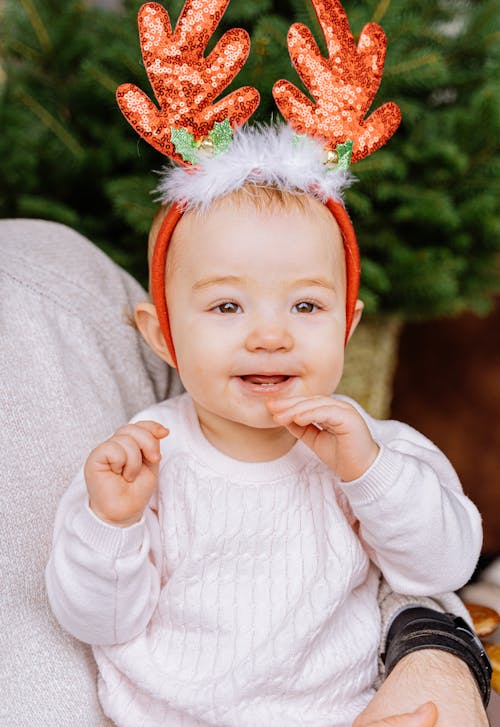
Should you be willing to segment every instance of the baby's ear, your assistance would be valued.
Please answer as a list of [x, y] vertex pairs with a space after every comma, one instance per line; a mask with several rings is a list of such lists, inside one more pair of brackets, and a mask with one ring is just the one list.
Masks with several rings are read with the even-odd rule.
[[361, 318], [364, 307], [364, 303], [359, 299], [356, 301], [353, 318], [350, 330], [348, 336], [348, 342], [356, 329], [359, 322]]
[[168, 348], [161, 330], [155, 306], [149, 302], [142, 302], [137, 304], [134, 314], [136, 324], [142, 336], [153, 350], [165, 361], [171, 366], [176, 367]]

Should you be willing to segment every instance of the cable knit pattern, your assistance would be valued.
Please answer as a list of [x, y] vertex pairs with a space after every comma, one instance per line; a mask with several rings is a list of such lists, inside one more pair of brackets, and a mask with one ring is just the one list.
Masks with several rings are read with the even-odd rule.
[[[294, 727], [348, 727], [373, 695], [381, 624], [377, 598], [380, 567], [389, 583], [419, 587], [422, 596], [454, 587], [456, 578], [467, 580], [474, 567], [480, 545], [478, 512], [465, 496], [447, 459], [423, 436], [396, 422], [376, 422], [362, 412], [382, 447], [379, 458], [361, 480], [343, 484], [299, 441], [288, 454], [273, 462], [249, 463], [233, 460], [211, 446], [200, 431], [192, 401], [187, 394], [151, 407], [134, 419], [153, 419], [169, 427], [171, 434], [163, 441], [159, 492], [140, 523], [122, 530], [101, 522], [88, 508], [82, 472], [72, 484], [59, 506], [53, 550], [47, 570], [47, 587], [52, 607], [61, 624], [76, 637], [93, 644], [100, 673], [100, 697], [106, 713], [121, 727]], [[435, 588], [436, 573], [420, 574], [428, 550], [439, 569], [439, 588]], [[457, 553], [450, 532], [460, 527], [464, 557], [456, 568]], [[407, 495], [412, 488], [431, 505], [412, 508]], [[400, 512], [402, 499], [412, 516]]]

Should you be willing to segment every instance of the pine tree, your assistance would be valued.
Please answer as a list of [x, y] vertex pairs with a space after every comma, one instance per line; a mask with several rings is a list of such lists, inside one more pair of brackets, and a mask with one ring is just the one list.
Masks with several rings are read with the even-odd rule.
[[[450, 314], [467, 308], [483, 313], [498, 285], [498, 251], [500, 247], [499, 180], [500, 96], [497, 89], [500, 65], [500, 0], [432, 0], [345, 0], [344, 4], [355, 36], [369, 20], [382, 23], [389, 40], [386, 68], [376, 105], [390, 99], [398, 103], [404, 116], [401, 128], [385, 148], [357, 164], [353, 170], [359, 180], [345, 195], [363, 252], [362, 295], [370, 312], [396, 311], [408, 316]], [[149, 92], [149, 85], [141, 62], [135, 17], [142, 0], [124, 0], [121, 13], [92, 7], [80, 0], [4, 0], [0, 15], [0, 216], [37, 216], [70, 224], [94, 241], [144, 282], [145, 237], [155, 206], [150, 191], [157, 183], [153, 172], [163, 165], [163, 158], [135, 136], [115, 105], [114, 91], [121, 82], [132, 82]], [[251, 33], [252, 49], [248, 63], [235, 81], [236, 85], [250, 84], [259, 88], [263, 100], [254, 120], [278, 117], [270, 92], [274, 81], [283, 76], [300, 85], [287, 57], [286, 36], [290, 23], [299, 19], [314, 30], [320, 46], [324, 45], [310, 0], [232, 0], [218, 31], [242, 25]], [[163, 0], [175, 23], [183, 0]]]

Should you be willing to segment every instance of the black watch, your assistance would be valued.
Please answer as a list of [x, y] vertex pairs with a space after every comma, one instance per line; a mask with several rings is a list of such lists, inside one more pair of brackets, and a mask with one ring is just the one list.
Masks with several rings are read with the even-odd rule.
[[387, 637], [385, 652], [382, 656], [387, 676], [401, 658], [414, 651], [424, 649], [436, 649], [446, 651], [458, 657], [467, 664], [477, 683], [485, 708], [490, 700], [492, 667], [482, 644], [476, 634], [464, 619], [451, 613], [441, 613], [425, 607], [410, 607], [399, 613], [391, 624]]

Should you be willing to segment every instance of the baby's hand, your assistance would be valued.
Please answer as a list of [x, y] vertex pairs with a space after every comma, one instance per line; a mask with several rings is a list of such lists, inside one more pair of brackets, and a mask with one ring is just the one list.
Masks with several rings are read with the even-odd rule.
[[112, 437], [96, 447], [90, 454], [84, 466], [84, 474], [88, 490], [90, 507], [99, 518], [115, 526], [126, 527], [139, 521], [157, 485], [159, 463], [161, 458], [159, 440], [168, 435], [168, 429], [153, 421], [142, 421], [121, 427]]
[[349, 482], [363, 475], [377, 457], [379, 449], [364, 420], [355, 408], [348, 403], [325, 396], [318, 395], [309, 397], [296, 397], [269, 399], [266, 404], [276, 423], [285, 426], [291, 434], [311, 448], [342, 480]]

